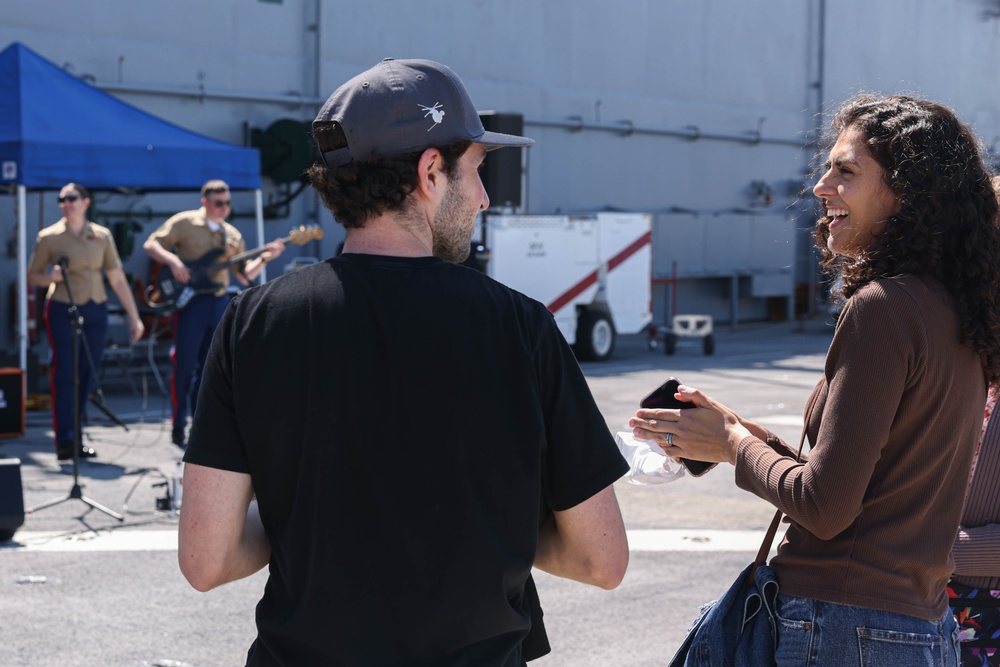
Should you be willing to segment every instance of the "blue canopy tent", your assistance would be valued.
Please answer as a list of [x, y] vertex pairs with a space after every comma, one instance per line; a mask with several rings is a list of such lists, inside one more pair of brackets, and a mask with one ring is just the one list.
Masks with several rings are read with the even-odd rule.
[[[26, 190], [60, 189], [66, 182], [78, 182], [93, 190], [112, 190], [122, 188], [141, 191], [168, 191], [199, 190], [203, 183], [214, 178], [225, 180], [233, 190], [256, 190], [258, 240], [263, 244], [263, 223], [259, 150], [231, 145], [189, 131], [137, 109], [71, 75], [16, 41], [0, 52], [0, 185], [16, 191], [18, 216], [18, 293], [26, 293]], [[18, 300], [18, 342], [22, 370], [27, 366], [27, 315], [25, 299]]]

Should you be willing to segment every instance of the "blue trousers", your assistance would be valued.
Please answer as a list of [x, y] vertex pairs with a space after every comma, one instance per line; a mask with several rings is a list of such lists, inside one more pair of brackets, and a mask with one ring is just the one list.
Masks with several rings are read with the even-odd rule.
[[930, 621], [906, 615], [824, 601], [779, 595], [777, 605], [779, 621], [776, 660], [778, 667], [955, 667], [959, 665], [958, 627], [950, 608], [940, 620]]
[[[46, 325], [51, 352], [50, 375], [50, 384], [53, 407], [53, 428], [56, 444], [75, 442], [75, 427], [73, 415], [73, 373], [72, 321], [69, 311], [69, 304], [49, 300], [46, 304]], [[88, 358], [88, 351], [93, 364], [93, 371], [98, 373], [106, 340], [108, 324], [108, 309], [107, 302], [99, 304], [89, 301], [78, 306], [78, 312], [84, 321], [78, 353], [78, 378], [79, 386], [78, 403], [82, 421], [89, 395], [93, 389], [95, 380]]]
[[173, 369], [171, 381], [172, 419], [173, 429], [185, 428], [188, 415], [195, 412], [202, 371], [214, 332], [229, 303], [229, 296], [199, 295], [192, 298], [184, 308], [175, 312], [173, 316], [173, 330], [174, 344], [171, 354]]

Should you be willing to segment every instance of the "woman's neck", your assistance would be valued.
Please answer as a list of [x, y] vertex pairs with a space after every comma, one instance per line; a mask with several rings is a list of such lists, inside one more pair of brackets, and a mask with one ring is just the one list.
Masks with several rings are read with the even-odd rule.
[[80, 217], [66, 218], [66, 224], [68, 229], [77, 235], [81, 234], [86, 222], [85, 217], [81, 216]]

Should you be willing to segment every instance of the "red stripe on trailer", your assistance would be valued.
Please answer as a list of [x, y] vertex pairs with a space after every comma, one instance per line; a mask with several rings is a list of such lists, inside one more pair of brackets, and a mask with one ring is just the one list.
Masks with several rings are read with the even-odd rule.
[[[598, 270], [594, 270], [546, 306], [554, 314], [564, 307], [589, 287], [596, 283], [598, 276]], [[607, 270], [611, 271], [621, 264], [643, 247], [651, 243], [652, 235], [651, 231], [647, 231], [635, 241], [607, 261]]]

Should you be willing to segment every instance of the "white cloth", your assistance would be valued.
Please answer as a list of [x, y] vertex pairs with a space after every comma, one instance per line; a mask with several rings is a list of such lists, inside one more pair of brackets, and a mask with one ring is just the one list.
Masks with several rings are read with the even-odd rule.
[[661, 448], [652, 441], [638, 439], [630, 432], [618, 432], [615, 436], [615, 440], [622, 455], [630, 465], [630, 470], [625, 476], [629, 483], [639, 485], [650, 485], [661, 484], [676, 480], [684, 475], [684, 467], [665, 454]]

